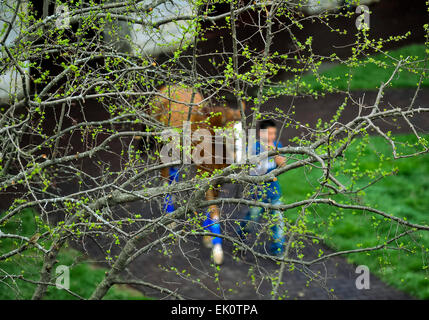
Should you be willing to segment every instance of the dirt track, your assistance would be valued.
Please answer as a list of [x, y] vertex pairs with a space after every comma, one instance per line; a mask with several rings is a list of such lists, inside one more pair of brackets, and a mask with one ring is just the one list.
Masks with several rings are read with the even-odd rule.
[[[166, 256], [159, 252], [160, 246], [153, 247], [150, 252], [137, 258], [129, 267], [128, 276], [176, 291], [188, 299], [270, 299], [271, 284], [264, 275], [272, 275], [279, 267], [272, 260], [262, 259], [256, 261], [249, 253], [238, 256], [240, 260], [234, 260], [232, 256], [232, 246], [226, 242], [224, 247], [226, 254], [225, 262], [218, 272], [211, 264], [209, 257], [210, 251], [201, 245], [200, 239], [189, 237], [187, 242], [174, 247], [170, 255]], [[283, 275], [283, 284], [280, 288], [280, 293], [289, 299], [410, 299], [411, 297], [384, 284], [372, 275], [370, 290], [356, 290], [355, 281], [358, 276], [355, 272], [356, 266], [348, 264], [345, 258], [335, 257], [322, 264], [317, 264], [306, 270], [285, 271]], [[331, 94], [322, 99], [300, 98], [294, 100], [295, 112], [294, 119], [302, 123], [308, 123], [312, 127], [319, 117], [327, 121], [344, 101], [343, 94]], [[388, 91], [382, 101], [384, 107], [407, 107], [414, 94], [414, 90], [404, 89]], [[105, 262], [105, 251], [111, 246], [100, 239], [101, 248], [90, 239], [86, 238], [81, 244], [92, 259], [101, 263]], [[157, 216], [161, 214], [154, 203], [134, 203], [126, 206], [131, 212]], [[262, 109], [269, 112], [278, 107], [287, 112], [291, 105], [291, 98], [284, 97], [269, 101]], [[223, 217], [235, 219], [243, 218], [246, 208], [235, 208], [227, 206], [221, 208]], [[420, 114], [412, 121], [423, 132], [429, 133], [429, 114]], [[429, 89], [421, 90], [414, 106], [428, 107], [429, 99]], [[365, 95], [365, 103], [372, 105], [377, 92], [354, 92], [353, 97], [357, 99]], [[358, 109], [349, 103], [340, 120], [343, 123], [351, 119]], [[99, 119], [101, 111], [94, 106], [85, 111], [88, 121]], [[289, 139], [300, 133], [294, 129], [283, 131], [281, 139], [284, 145], [289, 145]], [[239, 196], [238, 186], [227, 185], [220, 196]], [[146, 295], [161, 298], [166, 296], [158, 291], [140, 286], [136, 287]], [[312, 245], [305, 249], [305, 258], [316, 257], [320, 247]], [[319, 270], [322, 283], [310, 282], [307, 287], [308, 276]], [[1, 192], [1, 207], [7, 208], [12, 198], [7, 193]], [[77, 190], [75, 185], [63, 185], [63, 194], [70, 194]], [[380, 123], [383, 130], [391, 130], [395, 127], [388, 123]], [[249, 272], [250, 262], [257, 264], [253, 271], [254, 279]], [[394, 132], [409, 132], [409, 128], [402, 124], [400, 129]], [[232, 227], [223, 225], [223, 229], [230, 233]], [[150, 243], [156, 236], [152, 239], [146, 239], [145, 244]], [[119, 250], [112, 248], [112, 255]], [[324, 252], [329, 252], [328, 248], [323, 248]], [[192, 282], [188, 279], [199, 280]]]
[[[232, 249], [231, 245], [226, 244], [226, 260], [219, 272], [219, 286], [213, 282], [215, 271], [209, 264], [209, 250], [203, 247], [197, 238], [194, 242], [183, 244], [182, 251], [188, 253], [189, 258], [185, 259], [180, 251], [173, 252], [172, 257], [164, 258], [155, 253], [141, 257], [129, 268], [136, 274], [148, 281], [155, 281], [172, 289], [176, 289], [187, 298], [198, 299], [211, 299], [215, 298], [236, 299], [270, 299], [271, 284], [267, 280], [257, 276], [252, 285], [249, 273], [249, 266], [246, 262], [256, 262], [250, 254], [244, 255], [243, 260], [236, 262], [231, 257]], [[328, 299], [332, 298], [345, 299], [407, 299], [411, 297], [388, 286], [371, 275], [371, 290], [357, 290], [354, 282], [358, 276], [355, 272], [356, 266], [347, 263], [346, 258], [336, 257], [325, 263], [316, 265], [307, 270], [289, 272], [285, 271], [283, 277], [284, 284], [281, 289], [289, 299]], [[343, 96], [339, 94], [332, 94], [323, 99], [315, 100], [308, 98], [294, 100], [296, 114], [294, 118], [302, 123], [309, 123], [311, 127], [318, 118], [329, 119], [343, 101]], [[388, 91], [383, 100], [384, 106], [403, 107], [408, 106], [414, 94], [413, 90], [405, 90]], [[168, 274], [160, 272], [158, 265], [165, 267], [176, 266], [180, 273], [183, 269], [199, 278], [211, 291], [203, 290], [172, 272]], [[260, 260], [256, 263], [262, 274], [272, 274], [280, 268], [272, 261], [266, 260]], [[291, 98], [279, 98], [264, 105], [264, 111], [268, 111], [277, 106], [285, 110], [290, 104]], [[429, 133], [429, 115], [425, 114], [415, 119], [414, 124], [424, 132]], [[369, 105], [375, 101], [376, 92], [354, 92], [352, 96], [356, 98], [365, 96], [365, 101]], [[429, 89], [420, 93], [414, 105], [428, 107], [429, 99]], [[339, 120], [343, 123], [351, 119], [358, 109], [350, 104], [346, 107], [343, 117]], [[311, 282], [307, 288], [308, 275], [313, 272], [320, 272], [321, 277], [327, 281], [319, 283]], [[319, 246], [310, 245], [306, 250], [305, 255], [309, 257], [318, 255]], [[238, 190], [236, 186], [228, 185], [223, 195], [235, 196]], [[284, 132], [282, 139], [283, 144], [288, 144], [288, 138], [295, 136], [296, 132]], [[245, 207], [230, 215], [239, 218], [243, 217]], [[409, 128], [404, 124], [394, 132], [409, 132]], [[388, 123], [381, 124], [384, 130], [393, 130], [395, 127]], [[232, 208], [224, 208], [223, 214], [230, 214]], [[330, 249], [322, 247], [325, 252]]]
[[[226, 255], [225, 264], [217, 271], [210, 263], [210, 250], [203, 247], [199, 239], [190, 237], [186, 243], [182, 242], [169, 249], [173, 249], [167, 257], [158, 251], [163, 248], [156, 246], [148, 253], [137, 258], [129, 267], [129, 276], [173, 290], [189, 299], [270, 299], [271, 283], [263, 276], [275, 274], [280, 267], [274, 262], [266, 259], [257, 260], [248, 253], [233, 255], [240, 260], [233, 259], [232, 244], [224, 244]], [[411, 299], [413, 298], [388, 286], [371, 274], [370, 290], [358, 290], [355, 284], [356, 278], [360, 275], [355, 273], [356, 266], [349, 264], [344, 257], [334, 257], [324, 263], [314, 265], [310, 268], [283, 273], [283, 283], [279, 290], [286, 299]], [[294, 118], [302, 123], [314, 124], [318, 116], [327, 119], [334, 114], [344, 97], [340, 94], [332, 94], [322, 99], [316, 100], [308, 98], [294, 100], [296, 114]], [[382, 103], [387, 106], [407, 106], [415, 91], [403, 89], [387, 92]], [[126, 209], [144, 214], [148, 212], [155, 216], [160, 214], [155, 205], [148, 203], [128, 204]], [[246, 208], [236, 208], [226, 206], [221, 208], [223, 216], [235, 219], [243, 218]], [[290, 98], [281, 98], [271, 101], [263, 107], [264, 111], [269, 111], [280, 105], [284, 111], [290, 106]], [[104, 257], [100, 249], [89, 240], [84, 244], [93, 257], [103, 261]], [[424, 132], [429, 132], [429, 115], [425, 114], [415, 119], [414, 123]], [[315, 245], [308, 245], [304, 253], [307, 258], [316, 257], [319, 249], [330, 252], [327, 247]], [[415, 103], [416, 107], [420, 106], [428, 107], [429, 97], [429, 90], [420, 91], [419, 96]], [[227, 185], [221, 195], [230, 197], [239, 196], [239, 188], [234, 185]], [[353, 92], [355, 98], [362, 97], [365, 93], [365, 101], [369, 104], [374, 101], [376, 92]], [[161, 298], [166, 296], [146, 287], [137, 286], [145, 295]], [[341, 123], [351, 119], [356, 109], [350, 105], [346, 107]], [[298, 132], [286, 131], [282, 137], [282, 143], [289, 144], [288, 139], [295, 136]], [[313, 281], [307, 284], [309, 277], [313, 278], [318, 271], [322, 282]], [[392, 130], [390, 123], [383, 123], [381, 127], [385, 130]], [[223, 231], [232, 232], [231, 226], [223, 224]], [[405, 125], [395, 132], [408, 132], [409, 130]], [[254, 262], [256, 266], [251, 273], [249, 268]], [[151, 239], [146, 239], [145, 244], [150, 243]], [[258, 248], [262, 253], [264, 248]], [[253, 280], [251, 274], [255, 275]]]
[[[280, 266], [268, 259], [256, 259], [249, 253], [234, 255], [232, 245], [227, 243], [223, 246], [226, 253], [225, 262], [219, 271], [210, 264], [210, 250], [203, 247], [199, 239], [195, 238], [189, 238], [187, 243], [180, 243], [180, 250], [177, 246], [169, 256], [164, 256], [155, 248], [148, 254], [140, 256], [130, 267], [129, 271], [140, 279], [152, 283], [168, 288], [179, 293], [187, 299], [243, 299], [247, 300], [270, 299], [271, 283], [265, 276], [277, 274]], [[284, 284], [280, 286], [280, 295], [285, 299], [412, 299], [412, 297], [388, 286], [375, 277], [370, 275], [370, 290], [357, 290], [355, 282], [358, 276], [355, 265], [347, 263], [346, 259], [341, 257], [334, 257], [323, 263], [316, 264], [308, 268], [299, 268], [291, 272], [285, 270], [282, 275]], [[308, 259], [316, 257], [320, 248], [326, 253], [333, 252], [324, 246], [308, 245], [303, 252]], [[166, 296], [157, 291], [142, 287], [138, 287], [145, 295], [161, 298]], [[228, 185], [223, 195], [236, 192], [235, 186]], [[241, 218], [245, 212], [239, 211], [230, 216]], [[224, 230], [232, 231], [228, 226], [223, 225]], [[223, 208], [222, 214], [226, 214], [229, 209]], [[239, 256], [240, 260], [236, 261], [233, 257]], [[320, 280], [309, 281], [312, 277]], [[258, 248], [260, 252], [264, 252], [263, 248]], [[253, 270], [248, 269], [254, 264]], [[199, 278], [199, 282], [194, 281]]]

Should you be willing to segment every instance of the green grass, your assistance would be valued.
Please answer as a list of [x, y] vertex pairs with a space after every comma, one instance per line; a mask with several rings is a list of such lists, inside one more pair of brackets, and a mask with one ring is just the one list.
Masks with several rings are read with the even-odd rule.
[[[373, 55], [359, 61], [351, 61], [345, 64], [336, 65], [322, 72], [310, 72], [302, 76], [287, 80], [283, 85], [275, 85], [271, 88], [266, 88], [265, 93], [276, 94], [289, 94], [298, 87], [299, 92], [311, 93], [316, 94], [330, 92], [352, 90], [374, 90], [379, 88], [382, 82], [387, 82], [394, 70], [399, 60], [409, 57], [407, 63], [394, 78], [391, 84], [390, 88], [415, 88], [420, 80], [421, 69], [424, 67], [424, 60], [429, 49], [422, 44], [415, 44], [400, 48], [384, 54]], [[421, 86], [425, 87], [429, 86], [429, 76], [427, 75], [423, 78]]]
[[[371, 137], [357, 140], [347, 151], [344, 158], [333, 164], [333, 169], [337, 174], [336, 178], [348, 187], [353, 183], [356, 189], [370, 183], [372, 173], [386, 174], [397, 169], [397, 173], [385, 177], [359, 194], [358, 199], [342, 196], [329, 196], [339, 203], [368, 205], [416, 224], [429, 225], [428, 209], [429, 205], [429, 154], [406, 159], [394, 160], [387, 155], [392, 154], [390, 146], [382, 137]], [[346, 256], [350, 262], [367, 265], [371, 272], [387, 283], [416, 297], [429, 300], [429, 232], [419, 231], [390, 244], [390, 247], [402, 248], [400, 250], [387, 248], [367, 253], [355, 253]], [[359, 210], [341, 209], [327, 205], [313, 205], [306, 212], [305, 220], [307, 230], [323, 238], [325, 243], [334, 250], [346, 250], [370, 247], [382, 244], [390, 237], [405, 230], [396, 224], [372, 213]], [[279, 177], [283, 192], [284, 202], [289, 203], [304, 199], [313, 191], [318, 179], [323, 173], [318, 169], [301, 169], [286, 173]], [[394, 137], [398, 141], [416, 143], [417, 139], [411, 135], [399, 135]], [[286, 211], [286, 217], [294, 221], [299, 214], [298, 209]], [[397, 151], [417, 151], [419, 147], [404, 146]]]
[[[40, 252], [31, 247], [22, 254], [21, 254], [0, 262], [0, 300], [23, 299], [31, 299], [33, 293], [35, 288], [34, 284], [18, 279], [10, 279], [6, 275], [22, 275], [25, 279], [29, 279], [35, 281], [39, 281], [39, 272], [42, 266], [42, 258]], [[81, 253], [69, 247], [61, 250], [58, 257], [58, 262], [54, 267], [61, 265], [68, 266], [70, 271], [70, 290], [76, 293], [83, 298], [89, 298], [95, 288], [103, 279], [107, 269], [96, 266], [92, 263]], [[32, 210], [28, 209], [19, 214], [19, 219], [15, 219], [11, 222], [1, 228], [4, 233], [10, 233], [19, 231], [20, 235], [30, 237], [37, 232], [41, 231], [40, 227], [36, 227], [38, 224], [37, 214]], [[108, 292], [104, 299], [113, 299], [117, 300], [128, 299], [147, 299], [141, 293], [126, 286], [114, 286]], [[58, 289], [56, 287], [50, 286], [44, 299], [51, 300], [73, 300], [78, 299], [64, 290]], [[0, 240], [0, 255], [14, 248], [20, 247], [21, 242], [8, 239]], [[45, 243], [46, 248], [50, 243]]]

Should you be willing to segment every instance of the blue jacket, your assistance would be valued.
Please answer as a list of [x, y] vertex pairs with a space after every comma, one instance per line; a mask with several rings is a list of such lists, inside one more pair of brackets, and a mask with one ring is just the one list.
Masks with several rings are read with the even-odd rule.
[[[265, 182], [263, 185], [256, 187], [252, 196], [253, 199], [265, 202], [274, 202], [280, 199], [282, 195], [281, 189], [278, 180], [270, 182]], [[268, 173], [277, 168], [277, 165], [273, 157], [268, 157], [268, 164], [267, 169], [264, 174]], [[260, 153], [265, 151], [263, 147], [259, 141], [257, 141], [254, 147], [255, 155], [261, 154]], [[276, 141], [274, 145], [278, 148], [282, 147], [281, 141]]]

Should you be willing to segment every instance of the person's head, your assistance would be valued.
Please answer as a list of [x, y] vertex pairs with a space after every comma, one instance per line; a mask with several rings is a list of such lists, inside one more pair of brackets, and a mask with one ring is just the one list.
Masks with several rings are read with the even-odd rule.
[[265, 119], [267, 120], [262, 120], [259, 125], [260, 133], [260, 139], [265, 143], [269, 145], [273, 145], [277, 138], [277, 130], [276, 123], [271, 119]]

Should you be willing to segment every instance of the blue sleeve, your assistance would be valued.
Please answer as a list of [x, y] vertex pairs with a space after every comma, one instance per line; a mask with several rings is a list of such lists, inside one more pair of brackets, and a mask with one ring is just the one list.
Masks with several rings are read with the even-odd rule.
[[258, 140], [255, 144], [256, 155], [259, 155], [261, 152], [261, 145], [259, 141]]
[[[256, 155], [260, 154], [261, 148], [260, 143], [261, 142], [257, 141], [256, 142], [254, 145], [254, 149], [253, 149], [255, 152], [256, 153], [252, 155]], [[248, 147], [246, 147], [246, 152], [248, 152]]]

